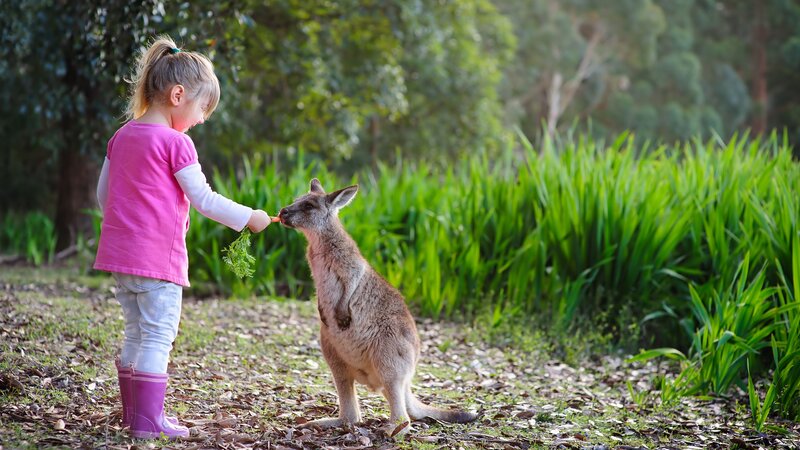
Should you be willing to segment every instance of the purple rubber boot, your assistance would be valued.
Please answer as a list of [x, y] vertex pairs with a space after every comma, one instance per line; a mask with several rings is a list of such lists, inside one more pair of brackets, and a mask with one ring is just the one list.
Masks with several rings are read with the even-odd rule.
[[[131, 376], [132, 369], [129, 367], [123, 367], [121, 364], [119, 359], [115, 359], [115, 364], [118, 374], [118, 379], [120, 392], [120, 396], [122, 404], [122, 427], [125, 428], [130, 426], [133, 415], [132, 383]], [[176, 417], [167, 416], [166, 419], [174, 425], [178, 425], [179, 423]]]
[[157, 438], [163, 435], [171, 439], [189, 436], [189, 430], [184, 426], [171, 423], [164, 415], [164, 402], [168, 378], [168, 374], [158, 374], [131, 370], [133, 406], [130, 429], [134, 438]]

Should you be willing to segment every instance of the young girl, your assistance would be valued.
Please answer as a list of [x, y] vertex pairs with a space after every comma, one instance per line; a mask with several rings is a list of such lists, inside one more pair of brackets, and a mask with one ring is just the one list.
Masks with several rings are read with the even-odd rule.
[[139, 438], [159, 437], [162, 433], [171, 438], [189, 436], [189, 431], [174, 418], [164, 416], [164, 399], [168, 380], [167, 369], [169, 354], [178, 330], [182, 299], [182, 286], [188, 286], [188, 259], [185, 238], [189, 225], [189, 204], [207, 217], [240, 232], [246, 225], [252, 232], [260, 232], [270, 224], [270, 217], [264, 212], [238, 204], [212, 191], [202, 171], [193, 142], [185, 133], [192, 127], [203, 123], [213, 112], [219, 101], [220, 89], [210, 61], [202, 54], [181, 51], [170, 38], [160, 37], [140, 57], [132, 83], [133, 93], [127, 109], [128, 121], [110, 138], [97, 189], [98, 201], [104, 216], [94, 269], [112, 272], [117, 282], [116, 298], [122, 307], [125, 322], [124, 343], [116, 363], [123, 410], [123, 426], [129, 426], [133, 436]]

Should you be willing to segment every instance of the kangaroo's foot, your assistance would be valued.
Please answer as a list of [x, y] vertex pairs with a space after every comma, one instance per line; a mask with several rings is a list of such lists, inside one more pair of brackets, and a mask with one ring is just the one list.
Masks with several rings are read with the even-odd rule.
[[390, 421], [387, 425], [381, 427], [380, 431], [387, 437], [392, 438], [399, 439], [406, 435], [412, 429], [410, 420], [406, 418], [407, 419], [397, 422]]
[[301, 428], [314, 428], [327, 429], [332, 428], [343, 427], [352, 423], [344, 418], [340, 417], [338, 418], [325, 418], [313, 420], [299, 426]]

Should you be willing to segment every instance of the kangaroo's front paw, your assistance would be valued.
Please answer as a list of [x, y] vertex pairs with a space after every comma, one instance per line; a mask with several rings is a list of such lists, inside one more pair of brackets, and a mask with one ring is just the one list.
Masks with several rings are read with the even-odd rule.
[[335, 311], [334, 317], [340, 330], [343, 331], [349, 328], [351, 324], [351, 316], [349, 312], [345, 312], [337, 308]]
[[391, 422], [385, 426], [380, 429], [386, 437], [392, 438], [399, 439], [406, 435], [412, 429], [410, 420], [405, 420], [397, 422]]

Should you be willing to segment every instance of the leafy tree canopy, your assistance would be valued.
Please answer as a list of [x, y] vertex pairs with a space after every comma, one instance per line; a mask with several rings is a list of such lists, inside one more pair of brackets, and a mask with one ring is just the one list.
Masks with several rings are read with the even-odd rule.
[[81, 210], [92, 206], [96, 170], [112, 131], [119, 126], [127, 92], [126, 81], [138, 52], [157, 34], [167, 33], [185, 48], [206, 53], [213, 59], [222, 87], [222, 103], [211, 121], [191, 132], [205, 162], [237, 161], [240, 154], [262, 153], [275, 162], [291, 159], [300, 149], [321, 159], [328, 165], [346, 171], [400, 155], [448, 161], [467, 151], [490, 151], [502, 143], [515, 126], [535, 140], [545, 123], [548, 133], [574, 126], [607, 137], [629, 128], [641, 137], [666, 141], [723, 136], [751, 127], [759, 134], [774, 126], [788, 126], [795, 141], [800, 139], [800, 70], [800, 8], [796, 1], [726, 2], [715, 0], [623, 0], [604, 2], [580, 0], [471, 0], [449, 1], [405, 0], [199, 0], [195, 2], [99, 0], [82, 1], [32, 0], [0, 4], [0, 136], [9, 149], [0, 158], [0, 175], [4, 180], [0, 209], [40, 208], [53, 205], [62, 246], [80, 228]]

